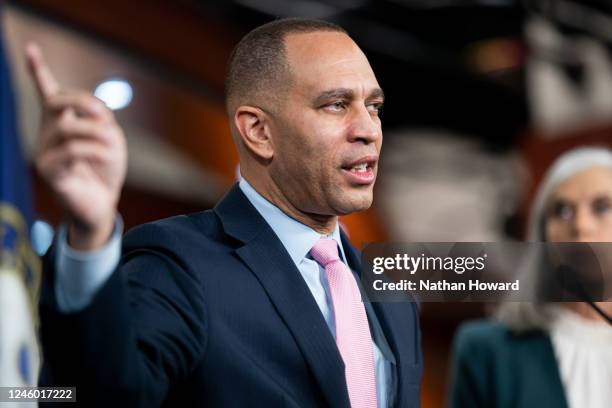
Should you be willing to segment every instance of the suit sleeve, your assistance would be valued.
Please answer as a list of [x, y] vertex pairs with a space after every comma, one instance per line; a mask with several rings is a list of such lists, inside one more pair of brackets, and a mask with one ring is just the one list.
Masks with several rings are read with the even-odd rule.
[[76, 386], [77, 401], [84, 406], [115, 406], [156, 407], [162, 404], [170, 388], [188, 377], [203, 356], [206, 344], [206, 323], [201, 285], [196, 275], [171, 248], [176, 248], [178, 234], [168, 228], [153, 224], [147, 224], [129, 233], [124, 240], [124, 252], [121, 263], [84, 310], [72, 313], [61, 313], [53, 292], [54, 267], [53, 250], [45, 260], [45, 279], [41, 294], [40, 315], [44, 364], [41, 372], [40, 383], [45, 386]]

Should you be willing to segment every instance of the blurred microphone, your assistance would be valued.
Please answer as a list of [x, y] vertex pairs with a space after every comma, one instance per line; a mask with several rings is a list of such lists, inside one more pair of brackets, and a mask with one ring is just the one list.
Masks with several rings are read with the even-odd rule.
[[560, 264], [555, 271], [555, 275], [561, 288], [570, 293], [578, 297], [582, 301], [588, 304], [592, 308], [606, 321], [612, 326], [612, 318], [609, 316], [594, 303], [592, 294], [602, 291], [602, 289], [598, 282], [591, 281], [587, 284], [583, 281], [584, 274], [582, 274], [572, 267], [566, 264]]

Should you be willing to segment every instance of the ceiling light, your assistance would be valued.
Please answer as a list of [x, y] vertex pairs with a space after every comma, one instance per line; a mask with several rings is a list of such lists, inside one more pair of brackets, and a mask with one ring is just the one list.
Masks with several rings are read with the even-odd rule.
[[100, 99], [112, 110], [118, 110], [126, 107], [132, 99], [133, 93], [132, 88], [126, 80], [122, 79], [112, 79], [103, 82], [98, 85], [95, 90], [94, 95]]

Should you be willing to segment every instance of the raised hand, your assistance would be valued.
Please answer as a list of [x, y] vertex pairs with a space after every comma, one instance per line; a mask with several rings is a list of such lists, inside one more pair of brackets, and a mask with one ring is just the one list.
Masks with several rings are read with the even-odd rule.
[[121, 189], [125, 179], [127, 163], [127, 149], [124, 135], [111, 112], [102, 101], [85, 91], [64, 89], [59, 85], [46, 63], [38, 46], [30, 43], [26, 49], [26, 56], [31, 75], [36, 85], [42, 108], [42, 117], [36, 162], [36, 168], [54, 194], [65, 211], [69, 228], [69, 245], [80, 250], [94, 250], [104, 245], [112, 233]]

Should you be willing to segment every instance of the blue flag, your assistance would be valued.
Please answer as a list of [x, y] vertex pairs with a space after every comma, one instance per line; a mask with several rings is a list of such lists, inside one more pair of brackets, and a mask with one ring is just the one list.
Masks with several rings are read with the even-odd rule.
[[[32, 213], [32, 208], [29, 173], [24, 159], [17, 127], [15, 107], [10, 78], [9, 65], [7, 61], [3, 40], [0, 36], [0, 244], [0, 386], [34, 386], [37, 380], [39, 361], [36, 333], [35, 329], [37, 292], [40, 282], [40, 261], [31, 248], [29, 236]], [[2, 11], [0, 7], [0, 21], [2, 18]]]

